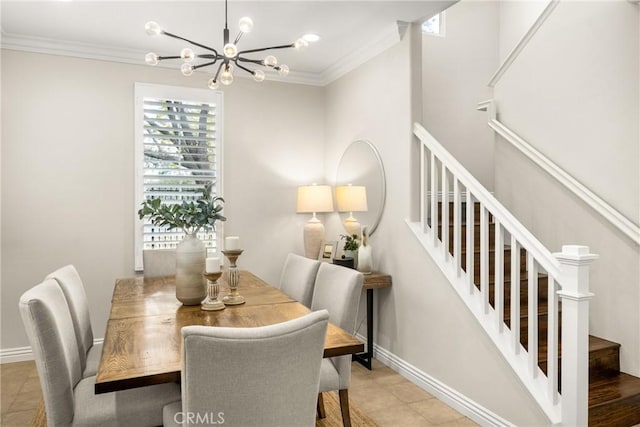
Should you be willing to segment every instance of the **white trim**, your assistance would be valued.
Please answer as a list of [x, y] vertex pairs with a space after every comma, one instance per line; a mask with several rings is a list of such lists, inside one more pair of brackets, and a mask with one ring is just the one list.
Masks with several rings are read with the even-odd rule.
[[502, 123], [496, 119], [495, 111], [495, 107], [492, 102], [486, 101], [478, 105], [478, 110], [490, 111], [490, 119], [488, 125], [496, 132], [542, 169], [562, 184], [579, 198], [631, 239], [636, 245], [640, 245], [640, 226], [635, 224], [616, 209], [585, 186], [563, 169]]
[[338, 61], [332, 65], [319, 76], [323, 87], [345, 75], [381, 53], [387, 49], [401, 41], [407, 29], [408, 24], [398, 21], [379, 33], [379, 36]]
[[433, 395], [457, 411], [483, 426], [513, 426], [513, 424], [479, 404], [473, 400], [442, 382], [405, 361], [391, 352], [374, 343], [374, 354], [376, 359], [410, 381], [417, 386]]
[[[6, 49], [87, 59], [124, 63], [148, 67], [143, 59], [146, 52], [132, 49], [115, 48], [101, 45], [23, 35], [1, 31], [1, 48]], [[292, 71], [286, 78], [269, 74], [266, 80], [298, 84], [303, 84], [315, 86], [325, 86], [353, 70], [397, 43], [404, 37], [408, 24], [404, 22], [398, 21], [378, 34], [379, 36], [360, 48], [341, 59], [321, 73], [303, 72]], [[180, 70], [173, 64], [166, 62], [160, 63], [155, 67], [170, 68], [175, 69], [178, 74]], [[250, 78], [239, 73], [238, 76]], [[197, 71], [195, 75], [206, 71]]]
[[531, 39], [557, 6], [560, 0], [550, 0], [549, 4], [548, 4], [522, 38], [506, 58], [491, 78], [488, 84], [489, 87], [494, 87], [495, 85], [520, 54]]
[[0, 350], [0, 364], [19, 362], [33, 360], [33, 355], [31, 347], [18, 347], [14, 348], [4, 349]]
[[[34, 360], [33, 352], [30, 346], [25, 347], [20, 347], [5, 349], [0, 350], [0, 364], [19, 362], [26, 361]], [[98, 339], [94, 339], [94, 345], [102, 344], [104, 340], [102, 337]]]

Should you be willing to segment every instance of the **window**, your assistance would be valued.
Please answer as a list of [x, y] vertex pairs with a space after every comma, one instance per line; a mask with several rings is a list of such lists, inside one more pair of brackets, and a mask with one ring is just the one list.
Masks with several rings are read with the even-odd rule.
[[[166, 204], [199, 199], [205, 185], [212, 185], [212, 196], [221, 196], [221, 133], [222, 118], [221, 113], [222, 93], [209, 90], [142, 84], [136, 84], [135, 89], [135, 230], [135, 271], [142, 271], [142, 249], [175, 249], [185, 234], [180, 230], [169, 230], [152, 225], [148, 219], [139, 220], [137, 213], [143, 201], [152, 197], [160, 197]], [[209, 252], [217, 252], [220, 247], [219, 236], [221, 231], [217, 228], [216, 232], [202, 232], [198, 236], [205, 244]]]
[[440, 36], [444, 37], [445, 33], [444, 32], [444, 20], [445, 12], [440, 12], [442, 13], [437, 14], [423, 22], [422, 27], [422, 31], [426, 34]]

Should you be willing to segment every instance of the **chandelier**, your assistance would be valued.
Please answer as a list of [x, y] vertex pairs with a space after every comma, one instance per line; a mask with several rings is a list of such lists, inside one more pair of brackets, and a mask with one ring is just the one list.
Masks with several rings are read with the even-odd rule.
[[[161, 56], [153, 52], [145, 54], [145, 62], [150, 65], [157, 65], [159, 61], [166, 60], [180, 59], [184, 61], [180, 68], [183, 75], [190, 76], [197, 69], [219, 64], [214, 76], [208, 80], [208, 87], [216, 90], [221, 82], [224, 86], [233, 83], [235, 67], [252, 75], [256, 82], [265, 81], [266, 75], [263, 69], [250, 69], [248, 65], [265, 67], [264, 69], [277, 71], [281, 76], [289, 75], [289, 67], [284, 64], [279, 65], [276, 56], [269, 55], [261, 59], [251, 59], [244, 55], [272, 50], [292, 48], [300, 49], [309, 45], [306, 37], [310, 36], [314, 41], [317, 36], [307, 35], [290, 44], [245, 50], [238, 50], [238, 43], [243, 35], [250, 32], [253, 27], [253, 21], [248, 17], [244, 17], [239, 20], [239, 32], [234, 41], [230, 42], [229, 31], [227, 23], [227, 0], [225, 0], [225, 26], [223, 32], [223, 43], [222, 54], [216, 49], [166, 31], [157, 23], [152, 21], [145, 23], [145, 30], [148, 35], [155, 36], [162, 34], [169, 37], [184, 41], [196, 47], [206, 50], [211, 53], [196, 54], [191, 48], [187, 47], [181, 50], [180, 55], [168, 56]], [[197, 65], [193, 62], [197, 60], [202, 60]]]

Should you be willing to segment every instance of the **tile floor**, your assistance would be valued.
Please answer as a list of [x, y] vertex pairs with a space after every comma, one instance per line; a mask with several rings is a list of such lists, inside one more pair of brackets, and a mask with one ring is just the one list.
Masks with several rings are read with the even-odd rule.
[[[352, 364], [352, 380], [349, 393], [351, 401], [381, 427], [388, 426], [473, 426], [477, 425], [472, 421], [413, 384], [389, 368], [374, 360], [374, 368], [371, 372], [357, 363]], [[1, 426], [6, 427], [14, 426], [18, 427], [29, 426], [33, 415], [42, 396], [36, 369], [34, 362], [18, 362], [0, 365], [1, 405]]]

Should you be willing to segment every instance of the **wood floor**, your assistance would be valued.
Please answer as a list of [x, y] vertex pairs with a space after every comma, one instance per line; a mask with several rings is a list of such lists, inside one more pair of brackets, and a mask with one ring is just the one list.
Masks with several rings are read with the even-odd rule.
[[[371, 372], [357, 363], [352, 364], [352, 380], [350, 390], [350, 400], [379, 426], [434, 426], [453, 427], [476, 426], [477, 424], [462, 415], [382, 364], [374, 359], [374, 368]], [[19, 362], [1, 365], [1, 426], [6, 427], [14, 426], [18, 427], [29, 426], [42, 395], [34, 362]]]

